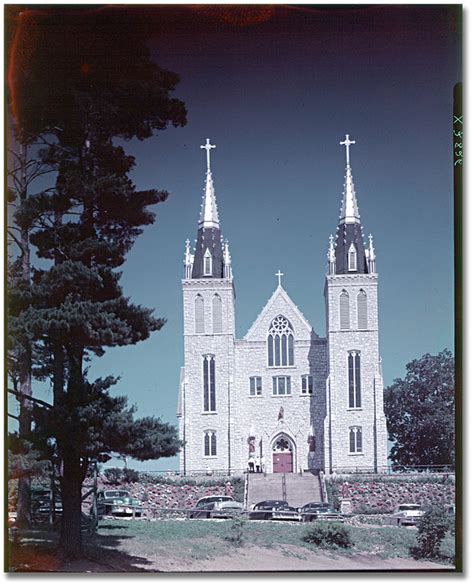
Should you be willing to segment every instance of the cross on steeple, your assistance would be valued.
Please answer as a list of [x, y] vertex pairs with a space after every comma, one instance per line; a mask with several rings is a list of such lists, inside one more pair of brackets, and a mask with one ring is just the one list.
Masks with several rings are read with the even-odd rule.
[[346, 166], [349, 166], [349, 149], [351, 145], [356, 143], [355, 141], [351, 141], [348, 134], [346, 134], [346, 136], [345, 140], [340, 142], [340, 145], [344, 145], [346, 148]]
[[278, 272], [274, 274], [278, 277], [278, 285], [281, 286], [281, 277], [285, 274], [283, 273], [282, 273], [279, 269]]
[[201, 145], [200, 148], [206, 150], [207, 158], [207, 171], [210, 172], [210, 150], [217, 147], [214, 145], [210, 144], [210, 139], [208, 138], [205, 145]]

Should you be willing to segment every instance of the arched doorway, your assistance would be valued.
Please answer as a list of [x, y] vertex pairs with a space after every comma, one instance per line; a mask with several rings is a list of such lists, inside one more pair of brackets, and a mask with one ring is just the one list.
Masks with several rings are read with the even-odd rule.
[[293, 473], [295, 452], [294, 445], [290, 438], [285, 434], [279, 434], [272, 443], [272, 457], [273, 473]]

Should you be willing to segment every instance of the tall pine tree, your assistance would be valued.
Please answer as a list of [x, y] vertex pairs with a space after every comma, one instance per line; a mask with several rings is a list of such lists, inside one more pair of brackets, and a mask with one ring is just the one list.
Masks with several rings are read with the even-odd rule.
[[[50, 375], [53, 389], [53, 408], [35, 410], [35, 443], [44, 447], [54, 445], [61, 460], [61, 486], [63, 509], [60, 549], [69, 558], [82, 554], [81, 523], [81, 487], [91, 458], [108, 456], [112, 452], [144, 459], [175, 454], [180, 446], [175, 428], [150, 417], [136, 421], [124, 398], [111, 397], [108, 390], [115, 380], [111, 378], [88, 381], [85, 364], [93, 356], [103, 355], [104, 348], [137, 343], [162, 327], [165, 321], [154, 317], [151, 310], [135, 305], [123, 295], [118, 268], [144, 226], [154, 223], [154, 214], [149, 207], [166, 200], [167, 192], [154, 190], [137, 191], [128, 175], [135, 160], [113, 141], [116, 137], [145, 139], [170, 125], [184, 125], [186, 118], [185, 105], [169, 96], [179, 80], [176, 75], [162, 69], [152, 61], [139, 29], [131, 27], [128, 21], [86, 9], [68, 13], [51, 8], [19, 19], [9, 58], [17, 63], [9, 82], [11, 110], [17, 126], [25, 134], [45, 137], [46, 145], [39, 154], [43, 163], [52, 166], [57, 172], [54, 188], [29, 198], [15, 214], [15, 223], [40, 225], [29, 237], [38, 257], [50, 263], [50, 268], [34, 268], [27, 304], [20, 286], [9, 289], [10, 312], [10, 335], [15, 338], [25, 338], [39, 346], [43, 356], [42, 375]], [[21, 63], [21, 42], [34, 19], [36, 50], [29, 54], [28, 63]]]

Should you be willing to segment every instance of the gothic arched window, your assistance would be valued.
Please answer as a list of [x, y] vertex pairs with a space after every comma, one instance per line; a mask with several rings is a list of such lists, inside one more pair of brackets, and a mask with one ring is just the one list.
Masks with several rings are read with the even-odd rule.
[[205, 251], [203, 262], [204, 261], [203, 271], [203, 275], [206, 276], [211, 276], [212, 274], [212, 256], [209, 250], [210, 249], [206, 249], [206, 253]]
[[347, 291], [343, 290], [340, 295], [339, 300], [340, 330], [346, 330], [350, 328], [350, 324], [349, 301], [349, 295]]
[[293, 328], [287, 319], [283, 316], [279, 314], [272, 322], [269, 331], [267, 340], [268, 356], [268, 366], [272, 367], [289, 366], [294, 366], [294, 339]]
[[348, 271], [356, 271], [357, 269], [357, 255], [356, 248], [353, 242], [352, 242], [349, 248], [348, 253]]
[[212, 302], [213, 324], [213, 333], [222, 333], [222, 300], [220, 296], [216, 294], [213, 298]]
[[362, 445], [362, 428], [359, 426], [349, 427], [349, 452], [352, 454], [361, 453], [363, 452]]
[[216, 394], [215, 371], [215, 359], [214, 355], [203, 355], [203, 408], [204, 412], [216, 412]]
[[358, 325], [358, 329], [368, 329], [367, 318], [367, 296], [364, 290], [361, 289], [357, 296], [357, 305]]
[[216, 430], [204, 430], [204, 456], [208, 457], [217, 455], [217, 449]]
[[195, 299], [194, 304], [195, 328], [195, 334], [201, 334], [205, 332], [204, 317], [204, 298], [198, 294]]
[[350, 351], [348, 355], [348, 377], [349, 399], [349, 408], [361, 408], [361, 383], [360, 360], [360, 353], [357, 351]]

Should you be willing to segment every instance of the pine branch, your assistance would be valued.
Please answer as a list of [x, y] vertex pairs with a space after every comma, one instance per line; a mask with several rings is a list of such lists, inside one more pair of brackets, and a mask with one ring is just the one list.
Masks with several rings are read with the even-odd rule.
[[8, 230], [8, 234], [19, 247], [22, 252], [24, 252], [24, 248], [22, 242], [11, 232], [11, 228], [9, 226]]
[[24, 399], [35, 402], [44, 407], [46, 407], [50, 409], [53, 408], [53, 405], [46, 402], [40, 399], [29, 396], [29, 395], [9, 388], [7, 393], [10, 393], [16, 396], [19, 400]]

